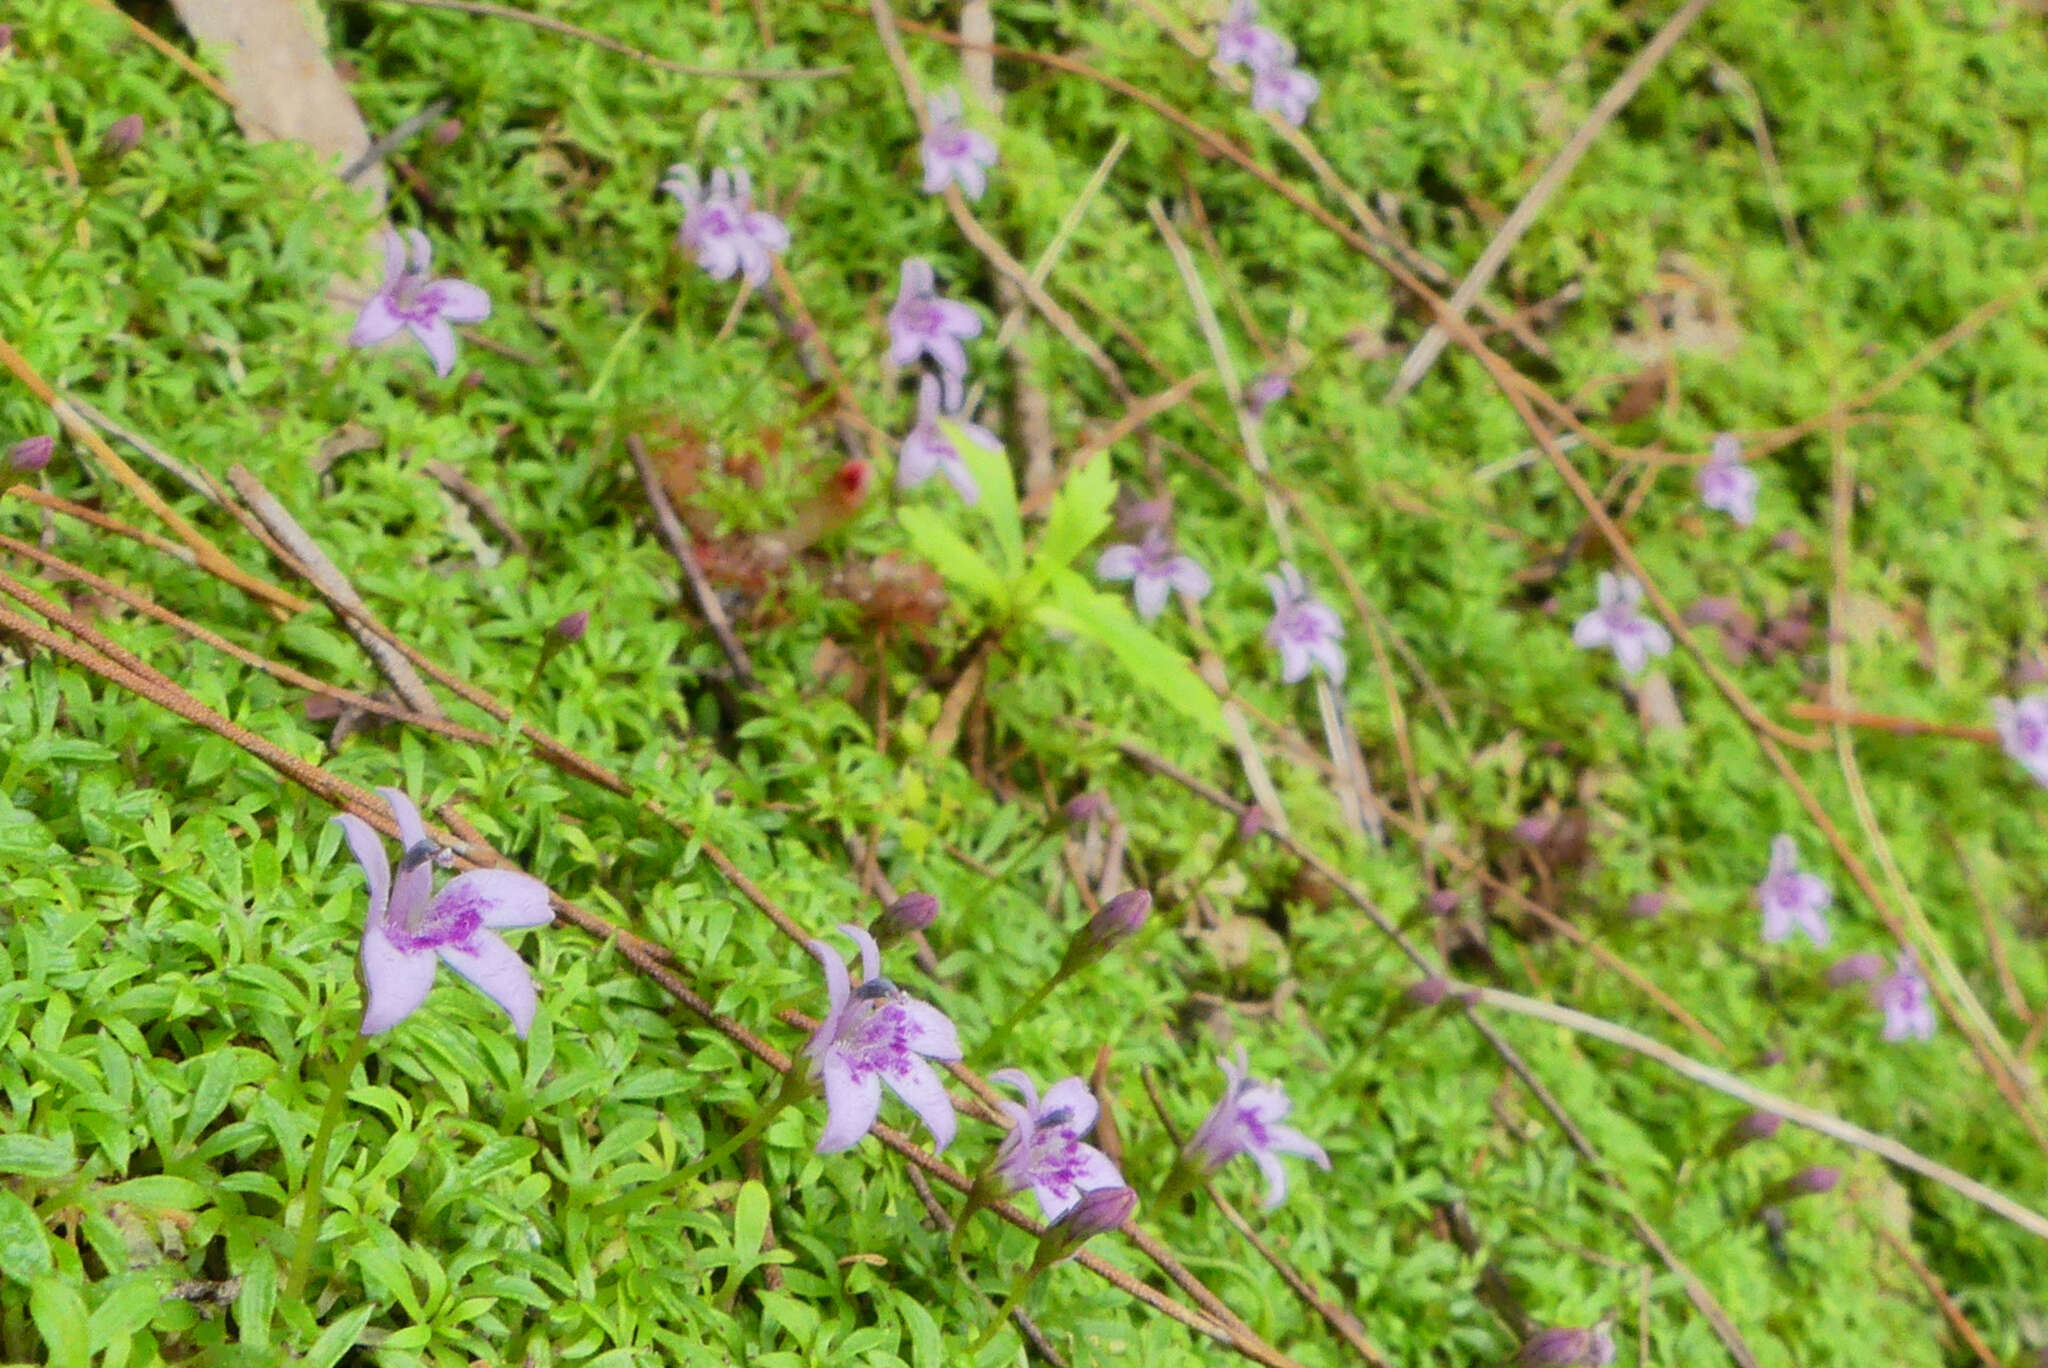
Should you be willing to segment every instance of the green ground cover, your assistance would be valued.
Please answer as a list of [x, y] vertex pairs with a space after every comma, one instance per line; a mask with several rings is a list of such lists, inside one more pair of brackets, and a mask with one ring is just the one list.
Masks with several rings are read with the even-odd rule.
[[[326, 34], [373, 132], [444, 100], [461, 125], [393, 152], [389, 215], [495, 301], [445, 380], [411, 344], [352, 351], [330, 281], [372, 275], [377, 213], [302, 146], [247, 140], [228, 105], [108, 13], [74, 0], [16, 0], [0, 81], [0, 330], [33, 372], [216, 480], [238, 463], [277, 496], [397, 637], [622, 781], [614, 792], [445, 687], [434, 692], [464, 738], [346, 714], [12, 548], [0, 571], [320, 776], [311, 790], [208, 727], [138, 698], [128, 667], [0, 629], [0, 1361], [12, 1364], [866, 1364], [1231, 1362], [1235, 1352], [1079, 1265], [1052, 1269], [1026, 1299], [1042, 1349], [1007, 1331], [970, 1353], [1033, 1238], [982, 1214], [951, 1257], [914, 1165], [877, 1143], [818, 1156], [824, 1105], [806, 1100], [693, 1181], [661, 1183], [738, 1131], [777, 1089], [769, 1066], [663, 989], [631, 955], [565, 922], [513, 935], [541, 990], [528, 1038], [451, 976], [353, 1072], [326, 1171], [318, 1254], [303, 1296], [288, 1287], [313, 1137], [364, 1003], [352, 972], [366, 903], [324, 783], [399, 787], [568, 901], [663, 948], [708, 1010], [790, 1054], [827, 1001], [818, 968], [725, 869], [812, 936], [876, 914], [881, 882], [940, 898], [927, 961], [892, 949], [889, 976], [952, 1016], [974, 1068], [1101, 1076], [1127, 1178], [1149, 1200], [1173, 1162], [1169, 1133], [1201, 1122], [1239, 1043], [1330, 1155], [1269, 1212], [1249, 1162], [1224, 1168], [1215, 1191], [1391, 1364], [1498, 1364], [1537, 1328], [1613, 1322], [1620, 1363], [2030, 1363], [2048, 1342], [2042, 1238], [1938, 1182], [1799, 1126], [1721, 1154], [1748, 1103], [1578, 1031], [1479, 1007], [1583, 1140], [1580, 1146], [1456, 1008], [1401, 1013], [1418, 971], [1335, 881], [1119, 747], [1127, 741], [1246, 801], [1262, 768], [1293, 835], [1455, 977], [1615, 1021], [1771, 1093], [1882, 1134], [2036, 1211], [2048, 1206], [2048, 1112], [2033, 1070], [2048, 993], [2042, 788], [1994, 744], [1795, 721], [1831, 680], [1862, 710], [1979, 727], [2048, 667], [2043, 259], [2048, 81], [2039, 13], [2023, 5], [1711, 5], [1601, 135], [1488, 292], [1548, 353], [1478, 319], [1491, 346], [1609, 446], [1566, 451], [1698, 640], [1636, 682], [1571, 636], [1617, 556], [1471, 351], [1456, 344], [1399, 404], [1383, 396], [1428, 314], [1351, 243], [1201, 137], [1085, 71], [1001, 58], [997, 166], [977, 221], [1027, 267], [1062, 240], [1044, 287], [1070, 327], [1030, 307], [1000, 350], [1001, 271], [920, 182], [917, 123], [864, 7], [549, 3], [546, 13], [682, 63], [825, 71], [773, 81], [689, 77], [506, 19], [380, 3], [332, 6]], [[1340, 181], [1455, 277], [1666, 16], [1654, 7], [1457, 5], [1274, 7], [1322, 91], [1304, 130]], [[916, 387], [885, 362], [900, 262], [914, 255], [989, 323], [968, 353], [1024, 487], [1035, 389], [1059, 460], [1191, 375], [1015, 534], [1051, 544], [1035, 578], [1011, 552], [994, 470], [971, 512], [943, 482], [892, 487]], [[49, 467], [0, 499], [0, 533], [137, 591], [256, 654], [366, 694], [387, 681], [327, 606], [277, 614], [185, 557], [29, 501], [41, 490], [177, 540], [86, 444], [66, 439]], [[1209, 39], [1213, 10], [1001, 2], [996, 41], [1085, 63], [1214, 132], [1352, 230], [1351, 210], [1284, 134], [1173, 34]], [[1284, 1362], [1368, 1362], [1202, 1194], [1136, 1219]], [[1313, 685], [1280, 682], [1264, 581], [1286, 553], [1346, 623], [1343, 716], [1394, 819], [1383, 846], [1351, 829]], [[792, 232], [775, 303], [693, 266], [660, 179], [675, 162], [743, 168]], [[1175, 604], [1146, 632], [1087, 591], [1109, 473], [1131, 499], [1172, 498], [1174, 535], [1215, 580], [1195, 619]], [[1056, 991], [987, 1059], [978, 1046], [1057, 965], [1106, 867], [1157, 899], [1140, 936]], [[1899, 950], [1898, 926], [1948, 1000], [1931, 1041], [1885, 1042], [1864, 991], [1825, 983], [1837, 958]], [[1781, 830], [1834, 890], [1831, 946], [1763, 943], [1752, 893]], [[657, 535], [629, 436], [677, 496], [752, 669], [741, 678]], [[116, 441], [161, 497], [250, 574], [311, 594], [227, 509]], [[1752, 527], [1701, 507], [1691, 469], [1720, 431], [1741, 435], [1762, 483]], [[1237, 371], [1292, 374], [1292, 393], [1241, 427], [1169, 236], [1186, 249]], [[918, 80], [966, 89], [953, 4], [899, 8]], [[1089, 1246], [1112, 1269], [1207, 1314], [1127, 1235]], [[59, 426], [28, 384], [0, 381], [0, 446]], [[966, 1118], [945, 1158], [972, 1175], [1003, 1132]], [[1758, 744], [1759, 716], [1815, 741], [1784, 752], [1813, 809]], [[1832, 1192], [1786, 1200], [1785, 1181], [1820, 1164], [1841, 1170]], [[1183, 662], [1224, 681], [1245, 745]], [[588, 636], [555, 652], [549, 625], [583, 608]], [[1115, 817], [1062, 819], [1082, 793], [1106, 795]], [[145, 129], [129, 151], [101, 142], [130, 113]], [[1872, 874], [1862, 889], [1814, 817]], [[190, 49], [168, 11], [137, 18]]]

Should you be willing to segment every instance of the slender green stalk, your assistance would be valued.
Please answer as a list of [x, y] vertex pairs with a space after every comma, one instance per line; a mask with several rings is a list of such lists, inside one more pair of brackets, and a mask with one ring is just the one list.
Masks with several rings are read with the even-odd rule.
[[281, 1299], [285, 1304], [297, 1300], [303, 1291], [317, 1247], [324, 1195], [324, 1176], [331, 1140], [344, 1106], [350, 1078], [367, 1053], [368, 1037], [356, 1031], [331, 1076], [328, 1094], [314, 1139], [302, 1185], [302, 1199], [295, 1251]]
[[999, 1026], [983, 1041], [976, 1054], [984, 1058], [991, 1057], [999, 1046], [1005, 1043], [1010, 1035], [1026, 1016], [1038, 1008], [1067, 977], [1066, 971], [1057, 971], [1017, 1006]]
[[968, 1359], [975, 1359], [995, 1339], [1042, 1270], [1035, 1262], [1019, 1274], [998, 1306], [985, 1330], [969, 1350]]
[[1207, 1176], [1197, 1164], [1190, 1162], [1184, 1154], [1177, 1157], [1173, 1166], [1154, 1198], [1151, 1205], [1153, 1210], [1163, 1211], [1204, 1184]]
[[809, 1082], [801, 1069], [793, 1069], [783, 1076], [783, 1083], [776, 1095], [734, 1135], [658, 1183], [638, 1188], [596, 1208], [596, 1215], [608, 1217], [686, 1187], [704, 1171], [728, 1157], [764, 1131], [780, 1113], [809, 1092]]

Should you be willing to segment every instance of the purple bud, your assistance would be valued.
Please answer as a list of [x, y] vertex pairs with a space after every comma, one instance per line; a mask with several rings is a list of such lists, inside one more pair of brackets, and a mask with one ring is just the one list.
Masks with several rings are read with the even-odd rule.
[[1121, 505], [1116, 513], [1117, 526], [1120, 531], [1131, 533], [1164, 528], [1171, 518], [1172, 508], [1170, 500], [1165, 498], [1134, 500]]
[[883, 925], [899, 937], [922, 931], [930, 927], [936, 919], [939, 909], [939, 900], [931, 893], [918, 891], [904, 894], [891, 903], [883, 914]]
[[1539, 815], [1525, 818], [1512, 829], [1513, 838], [1524, 844], [1534, 845], [1542, 843], [1551, 833], [1555, 824], [1553, 819]]
[[1105, 815], [1112, 809], [1107, 795], [1097, 792], [1088, 792], [1077, 796], [1067, 802], [1063, 809], [1063, 817], [1070, 825], [1080, 825]]
[[1270, 406], [1283, 400], [1291, 393], [1292, 385], [1290, 377], [1281, 372], [1269, 372], [1258, 377], [1245, 391], [1244, 402], [1246, 410], [1255, 418], [1261, 418]]
[[1433, 1007], [1442, 1002], [1449, 992], [1449, 981], [1441, 976], [1432, 976], [1409, 986], [1403, 995], [1406, 1002], [1416, 1007], [1423, 1008]]
[[1041, 1238], [1033, 1264], [1034, 1269], [1041, 1270], [1072, 1256], [1091, 1238], [1122, 1228], [1137, 1206], [1137, 1195], [1131, 1188], [1119, 1186], [1094, 1189], [1083, 1193], [1076, 1205], [1048, 1227]]
[[1602, 1368], [1614, 1360], [1616, 1350], [1605, 1324], [1590, 1328], [1556, 1327], [1540, 1331], [1523, 1345], [1515, 1362], [1525, 1368]]
[[1747, 1113], [1728, 1128], [1715, 1147], [1714, 1153], [1718, 1157], [1724, 1157], [1750, 1144], [1771, 1139], [1782, 1126], [1782, 1118], [1775, 1114], [1760, 1110]]
[[591, 616], [589, 609], [580, 609], [560, 619], [551, 629], [552, 635], [564, 644], [575, 644], [583, 638], [587, 631]]
[[1841, 1176], [1840, 1170], [1831, 1166], [1820, 1165], [1802, 1169], [1778, 1185], [1778, 1194], [1781, 1199], [1789, 1199], [1807, 1195], [1819, 1195], [1832, 1191], [1839, 1183]]
[[1838, 961], [1827, 970], [1826, 981], [1831, 988], [1840, 988], [1856, 984], [1874, 982], [1885, 975], [1887, 967], [1884, 957], [1872, 951], [1852, 955]]
[[42, 435], [24, 439], [14, 444], [8, 451], [8, 464], [15, 470], [26, 473], [40, 471], [48, 465], [53, 458], [56, 444], [53, 436]]
[[1449, 916], [1457, 910], [1461, 897], [1452, 889], [1439, 889], [1429, 895], [1427, 905], [1434, 914], [1441, 916]]
[[1244, 808], [1239, 815], [1234, 834], [1238, 842], [1248, 842], [1266, 829], [1268, 823], [1262, 808], [1255, 805]]
[[435, 125], [428, 135], [431, 141], [437, 145], [445, 147], [451, 145], [460, 138], [464, 130], [463, 122], [458, 118], [449, 118]]
[[1093, 916], [1083, 934], [1100, 946], [1104, 952], [1129, 939], [1142, 929], [1151, 909], [1152, 896], [1147, 890], [1131, 889], [1115, 896]]
[[13, 38], [13, 28], [11, 24], [0, 24], [0, 55], [11, 51]]
[[100, 150], [103, 155], [114, 158], [119, 158], [134, 150], [142, 141], [146, 131], [144, 122], [139, 114], [129, 114], [112, 123], [101, 137]]
[[1653, 891], [1639, 894], [1632, 898], [1628, 905], [1628, 911], [1631, 916], [1645, 920], [1654, 919], [1662, 913], [1667, 901], [1667, 895], [1661, 891]]

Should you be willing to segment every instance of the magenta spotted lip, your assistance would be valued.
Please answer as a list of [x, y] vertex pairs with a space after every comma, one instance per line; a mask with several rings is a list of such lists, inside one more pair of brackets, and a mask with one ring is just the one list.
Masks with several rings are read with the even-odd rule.
[[957, 1119], [944, 1086], [928, 1060], [957, 1061], [963, 1054], [954, 1025], [937, 1009], [913, 997], [882, 976], [879, 945], [865, 929], [849, 922], [837, 928], [859, 948], [863, 977], [855, 984], [837, 953], [822, 940], [808, 940], [805, 945], [820, 962], [827, 980], [829, 1010], [803, 1051], [811, 1061], [811, 1078], [823, 1084], [828, 1120], [816, 1148], [822, 1154], [847, 1150], [864, 1138], [877, 1122], [884, 1085], [911, 1107], [931, 1133], [935, 1150], [944, 1150], [957, 1132]]

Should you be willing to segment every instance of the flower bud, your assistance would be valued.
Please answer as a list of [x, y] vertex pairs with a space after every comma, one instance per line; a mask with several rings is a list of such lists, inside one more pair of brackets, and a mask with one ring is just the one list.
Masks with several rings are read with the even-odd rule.
[[1131, 1188], [1121, 1186], [1095, 1189], [1083, 1193], [1077, 1204], [1049, 1226], [1041, 1238], [1033, 1262], [1033, 1270], [1041, 1270], [1072, 1256], [1091, 1238], [1121, 1228], [1137, 1207], [1137, 1195]]
[[1404, 992], [1403, 996], [1406, 1003], [1415, 1008], [1428, 1008], [1436, 1006], [1443, 1002], [1449, 991], [1449, 981], [1441, 976], [1431, 976], [1409, 986]]
[[47, 434], [24, 439], [16, 443], [9, 449], [7, 460], [10, 467], [18, 472], [29, 473], [40, 471], [50, 463], [55, 451], [55, 439]]
[[1431, 912], [1439, 916], [1448, 916], [1457, 911], [1460, 901], [1460, 896], [1455, 890], [1445, 888], [1437, 890], [1430, 894], [1427, 900], [1427, 904]]
[[143, 140], [146, 130], [142, 117], [138, 114], [129, 114], [112, 123], [103, 135], [100, 144], [101, 155], [117, 159], [134, 150]]
[[1112, 809], [1107, 795], [1097, 792], [1088, 792], [1077, 796], [1066, 803], [1062, 811], [1063, 818], [1068, 824], [1077, 826], [1105, 815]]
[[1539, 1332], [1524, 1344], [1515, 1362], [1523, 1368], [1603, 1368], [1614, 1361], [1616, 1351], [1610, 1334], [1604, 1324], [1592, 1328], [1554, 1327]]
[[1540, 845], [1551, 835], [1555, 825], [1554, 819], [1540, 815], [1533, 815], [1518, 822], [1512, 829], [1513, 838], [1521, 843], [1529, 845]]
[[1270, 372], [1257, 377], [1247, 388], [1244, 395], [1244, 406], [1253, 418], [1261, 418], [1268, 408], [1284, 399], [1291, 393], [1292, 387], [1291, 379], [1284, 373]]
[[1249, 842], [1269, 826], [1266, 816], [1262, 808], [1254, 805], [1245, 807], [1240, 813], [1234, 832], [1235, 838], [1240, 842]]
[[560, 619], [551, 629], [551, 633], [557, 640], [566, 645], [572, 645], [580, 641], [586, 633], [591, 617], [589, 609], [580, 609]]
[[1074, 936], [1068, 946], [1057, 974], [1064, 978], [1091, 966], [1137, 933], [1143, 926], [1149, 914], [1153, 897], [1148, 891], [1133, 889], [1118, 895], [1104, 904]]
[[1826, 1194], [1837, 1186], [1841, 1177], [1840, 1170], [1831, 1166], [1819, 1165], [1803, 1169], [1774, 1185], [1770, 1195], [1772, 1202], [1787, 1201], [1801, 1196]]
[[1865, 952], [1849, 956], [1838, 961], [1827, 970], [1826, 981], [1831, 988], [1841, 988], [1861, 983], [1871, 983], [1884, 976], [1887, 966], [1883, 956], [1873, 952]]
[[1652, 891], [1639, 894], [1632, 898], [1628, 905], [1628, 913], [1637, 919], [1648, 920], [1658, 917], [1664, 909], [1667, 899], [1666, 894], [1661, 891]]
[[939, 911], [939, 899], [927, 892], [917, 891], [903, 894], [888, 906], [882, 917], [882, 924], [898, 938], [925, 930], [933, 924]]
[[1774, 1113], [1759, 1110], [1747, 1113], [1730, 1126], [1717, 1144], [1714, 1152], [1717, 1157], [1723, 1157], [1749, 1144], [1773, 1138], [1782, 1125], [1782, 1118]]
[[435, 145], [445, 147], [451, 145], [459, 139], [464, 131], [464, 125], [461, 119], [451, 117], [435, 125], [430, 131], [428, 136]]

